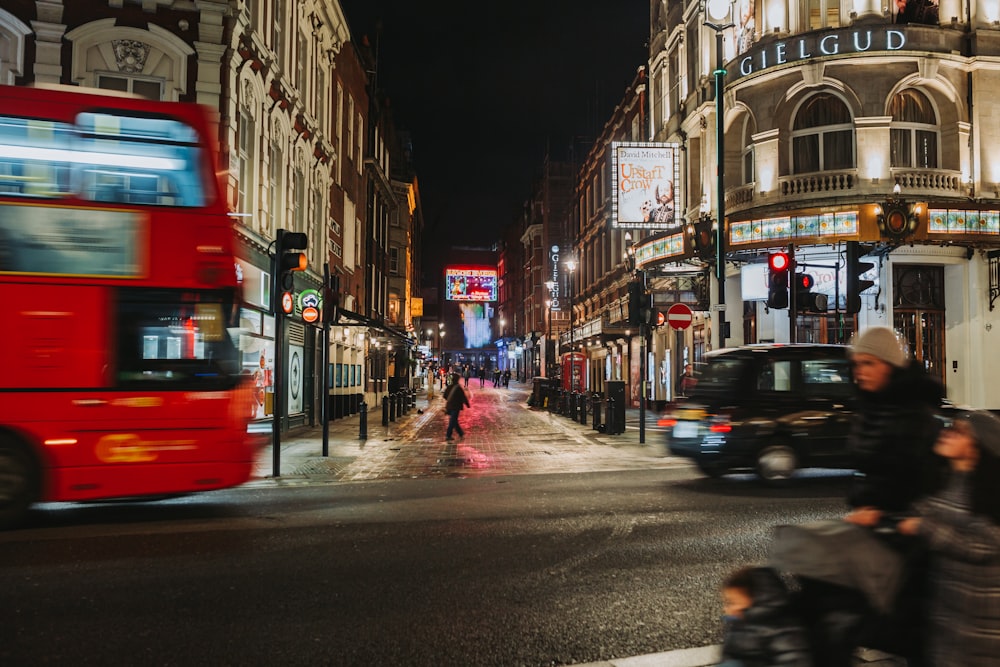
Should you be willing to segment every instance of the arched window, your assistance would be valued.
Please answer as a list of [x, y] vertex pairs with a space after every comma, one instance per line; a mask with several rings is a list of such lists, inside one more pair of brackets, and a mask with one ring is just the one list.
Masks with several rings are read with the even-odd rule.
[[846, 104], [839, 98], [827, 92], [810, 97], [797, 112], [792, 131], [792, 157], [793, 173], [807, 173], [830, 170], [849, 169], [855, 167], [855, 144], [852, 118]]
[[904, 90], [894, 96], [890, 102], [889, 112], [892, 117], [890, 132], [890, 153], [891, 167], [939, 168], [939, 134], [936, 113], [928, 97], [918, 90]]
[[755, 182], [754, 165], [754, 148], [753, 135], [755, 132], [755, 124], [748, 114], [745, 118], [742, 140], [741, 159], [741, 167], [742, 175], [741, 184], [746, 185]]

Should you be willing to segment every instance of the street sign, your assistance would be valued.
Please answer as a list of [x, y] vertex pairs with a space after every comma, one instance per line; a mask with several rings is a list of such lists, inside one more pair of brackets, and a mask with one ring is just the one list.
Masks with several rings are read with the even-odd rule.
[[693, 313], [689, 306], [682, 303], [674, 303], [667, 311], [667, 322], [673, 329], [678, 330], [688, 329], [693, 321]]

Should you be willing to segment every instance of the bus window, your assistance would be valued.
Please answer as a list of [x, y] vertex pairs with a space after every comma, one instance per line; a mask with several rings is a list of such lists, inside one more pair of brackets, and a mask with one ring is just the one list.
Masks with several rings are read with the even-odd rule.
[[0, 116], [0, 195], [38, 197], [58, 197], [70, 193], [70, 145], [72, 129], [69, 125], [52, 121]]
[[86, 111], [76, 118], [78, 135], [74, 152], [78, 156], [82, 197], [93, 201], [162, 206], [199, 207], [207, 204], [206, 190], [207, 176], [201, 169], [202, 161], [199, 144], [193, 128], [173, 119], [152, 117], [134, 117]]
[[233, 307], [234, 294], [222, 292], [126, 289], [121, 291], [117, 318], [119, 333], [117, 378], [119, 386], [130, 388], [149, 387], [188, 389], [224, 388], [232, 385], [240, 371], [240, 359], [229, 331], [238, 329], [238, 309]]

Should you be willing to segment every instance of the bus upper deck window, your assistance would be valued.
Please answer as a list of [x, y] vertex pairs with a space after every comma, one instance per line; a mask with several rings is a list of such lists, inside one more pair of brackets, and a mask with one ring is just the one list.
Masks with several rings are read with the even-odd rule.
[[82, 197], [92, 200], [147, 205], [192, 207], [204, 206], [207, 202], [202, 147], [193, 128], [177, 120], [159, 117], [135, 117], [96, 112], [78, 114], [76, 148], [80, 158], [81, 185]]

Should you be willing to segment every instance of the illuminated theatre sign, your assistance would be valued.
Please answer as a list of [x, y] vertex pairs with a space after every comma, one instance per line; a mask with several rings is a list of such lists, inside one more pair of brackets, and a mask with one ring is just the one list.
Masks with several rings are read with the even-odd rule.
[[870, 29], [855, 29], [816, 34], [808, 34], [792, 39], [769, 42], [761, 45], [739, 60], [738, 65], [739, 76], [745, 76], [772, 67], [789, 63], [805, 61], [815, 58], [867, 52], [897, 51], [905, 48], [907, 40], [904, 32], [897, 29], [874, 30]]

